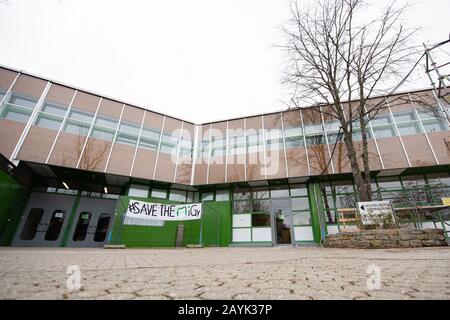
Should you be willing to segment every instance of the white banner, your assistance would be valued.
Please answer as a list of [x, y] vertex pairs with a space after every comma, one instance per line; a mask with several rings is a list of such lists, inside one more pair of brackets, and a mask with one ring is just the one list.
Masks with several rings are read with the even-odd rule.
[[169, 204], [151, 203], [130, 199], [129, 202], [126, 217], [134, 218], [151, 220], [176, 221], [201, 219], [202, 209], [202, 203], [182, 204]]

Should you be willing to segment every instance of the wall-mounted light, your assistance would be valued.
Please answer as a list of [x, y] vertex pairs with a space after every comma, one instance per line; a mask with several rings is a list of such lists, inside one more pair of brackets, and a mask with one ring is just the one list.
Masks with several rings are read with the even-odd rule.
[[104, 188], [104, 193], [106, 193], [107, 195], [108, 191], [108, 190], [106, 186]]
[[69, 190], [69, 187], [66, 182], [62, 181], [63, 186], [68, 190]]

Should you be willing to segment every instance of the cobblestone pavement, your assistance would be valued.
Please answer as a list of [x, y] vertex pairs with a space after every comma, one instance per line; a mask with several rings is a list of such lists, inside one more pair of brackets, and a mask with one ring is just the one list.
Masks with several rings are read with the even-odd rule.
[[[450, 299], [450, 247], [438, 248], [376, 250], [348, 249], [328, 249], [317, 247], [277, 247], [273, 248], [137, 249], [114, 249], [24, 248], [0, 248], [0, 299], [393, 299]], [[67, 287], [68, 274], [66, 268], [71, 265], [78, 265], [81, 272], [81, 289], [70, 291]], [[380, 271], [380, 290], [368, 289], [367, 283], [378, 266]], [[368, 283], [377, 284], [376, 280]]]

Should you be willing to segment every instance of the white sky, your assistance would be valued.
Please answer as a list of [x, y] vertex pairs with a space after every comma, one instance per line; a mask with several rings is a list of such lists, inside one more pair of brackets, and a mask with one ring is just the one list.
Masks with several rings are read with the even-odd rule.
[[[0, 0], [0, 64], [26, 71], [106, 95], [157, 111], [198, 123], [284, 109], [280, 101], [286, 98], [281, 84], [282, 54], [274, 45], [281, 43], [279, 28], [288, 17], [288, 0], [161, 0], [143, 1], [120, 0]], [[448, 14], [450, 10], [450, 0], [422, 0], [415, 3], [406, 16], [409, 26], [421, 26], [423, 30], [416, 36], [419, 42], [435, 43], [447, 39], [449, 35]], [[429, 83], [422, 73], [416, 72], [414, 81], [410, 86], [414, 88], [425, 88]]]

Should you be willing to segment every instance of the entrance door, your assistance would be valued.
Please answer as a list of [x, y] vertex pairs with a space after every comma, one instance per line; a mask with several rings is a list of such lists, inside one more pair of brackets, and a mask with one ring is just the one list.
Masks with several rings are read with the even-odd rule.
[[21, 219], [18, 230], [12, 243], [12, 246], [60, 246], [71, 210], [76, 196], [67, 195], [44, 193], [35, 192], [31, 194]]
[[270, 208], [272, 223], [273, 245], [291, 245], [294, 243], [293, 220], [292, 212], [291, 207], [291, 201], [288, 197], [284, 199], [271, 199], [270, 204]]
[[81, 196], [76, 215], [74, 219], [66, 246], [71, 247], [102, 247], [107, 241], [108, 232], [112, 225], [116, 203], [116, 200], [98, 198], [82, 197]]

